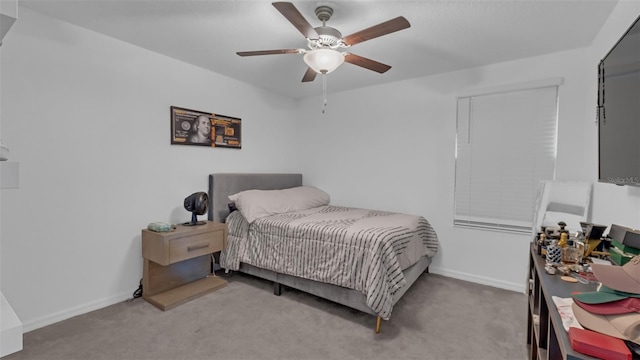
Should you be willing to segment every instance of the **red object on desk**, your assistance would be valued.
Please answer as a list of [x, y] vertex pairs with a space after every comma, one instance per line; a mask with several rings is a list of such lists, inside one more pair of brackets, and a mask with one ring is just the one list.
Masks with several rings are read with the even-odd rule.
[[569, 336], [571, 347], [576, 351], [591, 356], [597, 357], [602, 359], [621, 360], [632, 360], [632, 354], [626, 345], [623, 340], [589, 330], [572, 327], [569, 330]]

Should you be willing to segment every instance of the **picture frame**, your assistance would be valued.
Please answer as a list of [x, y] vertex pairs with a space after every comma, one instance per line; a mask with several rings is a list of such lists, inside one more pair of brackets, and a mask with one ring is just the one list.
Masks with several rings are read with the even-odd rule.
[[170, 106], [170, 110], [171, 114], [170, 118], [171, 122], [171, 145], [186, 145], [231, 148], [241, 149], [241, 119], [236, 117], [201, 111], [174, 106]]

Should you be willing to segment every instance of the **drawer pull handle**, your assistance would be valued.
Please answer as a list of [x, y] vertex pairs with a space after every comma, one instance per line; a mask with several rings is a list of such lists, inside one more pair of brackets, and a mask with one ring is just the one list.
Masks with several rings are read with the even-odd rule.
[[207, 248], [209, 245], [209, 243], [205, 243], [203, 244], [195, 245], [191, 246], [188, 246], [187, 249], [189, 251], [193, 251], [198, 250], [203, 248]]

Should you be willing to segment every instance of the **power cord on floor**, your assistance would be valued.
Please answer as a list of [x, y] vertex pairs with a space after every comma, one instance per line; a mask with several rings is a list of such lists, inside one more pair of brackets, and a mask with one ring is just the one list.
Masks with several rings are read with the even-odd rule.
[[141, 278], [139, 285], [139, 286], [133, 293], [132, 298], [127, 301], [131, 301], [142, 296], [143, 292], [142, 280]]

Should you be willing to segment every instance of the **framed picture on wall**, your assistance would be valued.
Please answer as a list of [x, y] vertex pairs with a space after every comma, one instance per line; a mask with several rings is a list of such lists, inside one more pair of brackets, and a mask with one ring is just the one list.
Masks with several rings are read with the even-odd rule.
[[214, 147], [241, 148], [241, 119], [235, 117], [171, 106], [171, 144], [203, 146]]

